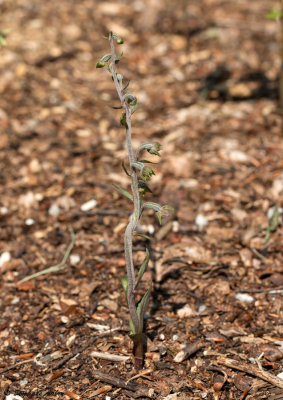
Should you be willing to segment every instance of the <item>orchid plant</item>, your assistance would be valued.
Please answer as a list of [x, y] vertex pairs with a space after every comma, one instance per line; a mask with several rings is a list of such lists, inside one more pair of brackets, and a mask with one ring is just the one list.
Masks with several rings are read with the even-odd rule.
[[129, 218], [124, 237], [124, 245], [127, 275], [122, 280], [122, 284], [126, 297], [128, 305], [130, 318], [129, 323], [131, 332], [130, 336], [133, 341], [134, 345], [133, 353], [135, 362], [135, 366], [138, 371], [142, 368], [144, 357], [144, 344], [145, 340], [144, 327], [144, 317], [150, 297], [152, 283], [150, 283], [149, 288], [139, 301], [136, 299], [138, 287], [147, 268], [150, 255], [147, 248], [145, 256], [136, 277], [133, 258], [133, 236], [139, 235], [146, 237], [137, 232], [138, 222], [142, 216], [143, 212], [146, 208], [153, 209], [156, 213], [158, 219], [161, 225], [163, 215], [166, 217], [173, 208], [167, 205], [162, 206], [153, 202], [145, 202], [144, 198], [147, 193], [152, 193], [147, 183], [155, 173], [149, 165], [151, 161], [145, 159], [141, 159], [141, 154], [145, 151], [153, 155], [160, 157], [161, 144], [157, 142], [141, 144], [134, 153], [132, 143], [132, 126], [131, 119], [138, 106], [137, 98], [133, 94], [126, 92], [130, 82], [124, 84], [122, 75], [116, 71], [116, 66], [121, 59], [122, 55], [117, 56], [115, 50], [115, 44], [120, 45], [124, 43], [122, 38], [110, 32], [108, 37], [104, 37], [110, 42], [110, 53], [103, 56], [96, 64], [96, 68], [101, 68], [105, 67], [111, 75], [120, 101], [120, 105], [111, 108], [123, 110], [120, 119], [120, 125], [124, 127], [126, 131], [126, 145], [128, 154], [129, 166], [128, 172], [123, 162], [122, 165], [125, 172], [129, 177], [131, 181], [131, 193], [115, 185], [114, 186], [117, 190], [129, 199], [133, 204], [133, 211]]

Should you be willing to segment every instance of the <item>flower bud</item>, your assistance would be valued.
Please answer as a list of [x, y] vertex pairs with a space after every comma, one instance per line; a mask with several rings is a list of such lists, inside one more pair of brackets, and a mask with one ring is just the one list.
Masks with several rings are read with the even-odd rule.
[[100, 60], [100, 62], [99, 60], [96, 64], [96, 68], [102, 68], [106, 65], [105, 64], [104, 62]]

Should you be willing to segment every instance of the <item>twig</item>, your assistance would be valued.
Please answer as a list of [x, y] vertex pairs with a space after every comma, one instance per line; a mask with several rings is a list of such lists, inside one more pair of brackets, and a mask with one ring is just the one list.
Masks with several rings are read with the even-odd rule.
[[69, 256], [75, 243], [75, 235], [73, 230], [72, 227], [69, 227], [70, 232], [71, 236], [71, 242], [62, 260], [59, 264], [49, 267], [43, 270], [26, 277], [19, 281], [18, 284], [20, 284], [35, 278], [42, 275], [48, 274], [53, 272], [57, 272], [65, 268], [66, 267], [66, 263]]
[[123, 379], [117, 377], [109, 374], [104, 373], [100, 371], [94, 369], [92, 372], [94, 377], [99, 380], [120, 388], [127, 389], [133, 392], [131, 396], [135, 398], [142, 397], [154, 398], [154, 390], [138, 384], [134, 382], [128, 382]]
[[117, 362], [121, 362], [129, 360], [130, 358], [129, 356], [125, 356], [114, 354], [113, 354], [106, 352], [102, 352], [92, 351], [90, 354], [92, 357], [107, 360]]
[[271, 262], [271, 260], [270, 260], [261, 254], [256, 248], [250, 247], [251, 250], [254, 254], [256, 256], [260, 259], [266, 263], [270, 264]]
[[237, 292], [240, 293], [249, 292], [252, 293], [259, 293], [274, 294], [278, 294], [283, 293], [283, 288], [282, 286], [278, 286], [280, 287], [270, 289], [266, 288], [258, 289], [244, 289]]
[[153, 369], [149, 368], [151, 369], [144, 370], [141, 372], [135, 375], [127, 380], [126, 383], [127, 384], [131, 381], [137, 379], [139, 377], [144, 376], [153, 372]]
[[257, 367], [251, 364], [242, 363], [232, 359], [224, 358], [221, 358], [217, 359], [216, 364], [219, 364], [227, 366], [233, 369], [239, 370], [247, 373], [248, 374], [255, 376], [276, 386], [283, 389], [283, 380], [263, 370], [262, 371]]
[[26, 363], [33, 362], [34, 360], [34, 356], [33, 358], [19, 362], [13, 365], [6, 367], [0, 371], [0, 375], [4, 374], [4, 373], [9, 371], [17, 367], [18, 366], [19, 366]]

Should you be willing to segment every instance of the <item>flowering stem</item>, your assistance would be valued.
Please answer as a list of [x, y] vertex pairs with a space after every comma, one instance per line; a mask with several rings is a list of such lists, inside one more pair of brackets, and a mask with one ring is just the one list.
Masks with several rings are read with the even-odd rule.
[[124, 242], [126, 266], [128, 278], [128, 291], [127, 298], [130, 314], [136, 334], [139, 330], [139, 320], [137, 314], [135, 302], [135, 278], [133, 258], [132, 247], [132, 237], [137, 225], [140, 213], [140, 200], [137, 175], [132, 165], [135, 161], [135, 157], [133, 151], [131, 133], [132, 132], [131, 125], [131, 110], [122, 92], [122, 89], [117, 76], [115, 63], [116, 57], [112, 34], [109, 36], [111, 52], [111, 71], [116, 90], [122, 106], [125, 111], [126, 117], [126, 143], [130, 167], [131, 187], [134, 207], [132, 215], [130, 217], [129, 222], [126, 228], [124, 236]]

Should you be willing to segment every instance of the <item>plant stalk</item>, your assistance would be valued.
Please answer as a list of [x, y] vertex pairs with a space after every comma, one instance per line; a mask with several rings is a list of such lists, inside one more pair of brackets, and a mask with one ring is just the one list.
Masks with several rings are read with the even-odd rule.
[[132, 144], [131, 125], [131, 111], [123, 95], [121, 86], [117, 78], [115, 62], [116, 57], [113, 38], [110, 33], [109, 41], [110, 39], [111, 56], [112, 64], [111, 62], [112, 71], [112, 75], [116, 90], [126, 115], [126, 144], [130, 167], [131, 187], [133, 198], [134, 208], [125, 231], [124, 238], [124, 242], [126, 266], [128, 278], [128, 293], [127, 298], [130, 314], [134, 327], [136, 333], [138, 333], [139, 327], [139, 322], [136, 309], [135, 300], [135, 278], [133, 258], [132, 247], [132, 237], [137, 225], [140, 212], [140, 201], [137, 175], [132, 166], [135, 160]]

